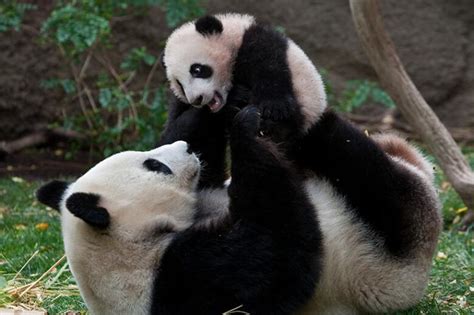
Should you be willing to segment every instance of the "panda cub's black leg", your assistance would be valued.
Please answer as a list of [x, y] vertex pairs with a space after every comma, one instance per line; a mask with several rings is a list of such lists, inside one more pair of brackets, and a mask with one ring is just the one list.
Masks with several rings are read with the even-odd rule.
[[169, 144], [179, 140], [187, 141], [190, 146], [191, 150], [197, 153], [203, 165], [203, 169], [199, 183], [199, 188], [209, 188], [222, 186], [226, 178], [226, 158], [225, 160], [227, 140], [226, 128], [229, 112], [232, 108], [225, 108], [216, 114], [211, 113], [207, 107], [198, 109], [184, 103], [173, 97], [173, 101], [170, 105], [167, 123], [160, 140], [159, 145]]
[[327, 179], [348, 205], [348, 210], [358, 219], [363, 221], [370, 229], [378, 234], [389, 252], [397, 256], [407, 255], [409, 249], [415, 247], [420, 227], [415, 222], [422, 209], [428, 214], [437, 205], [432, 200], [429, 185], [404, 167], [392, 160], [374, 141], [351, 124], [332, 112], [326, 112], [297, 146], [296, 154], [293, 154], [296, 163], [306, 169], [313, 170], [317, 176]]

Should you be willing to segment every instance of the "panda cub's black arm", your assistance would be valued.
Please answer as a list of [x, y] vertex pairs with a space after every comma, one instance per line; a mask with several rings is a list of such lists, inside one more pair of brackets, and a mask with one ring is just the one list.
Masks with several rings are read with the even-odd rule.
[[275, 315], [292, 314], [312, 296], [319, 275], [321, 251], [321, 235], [313, 209], [306, 196], [301, 183], [273, 147], [257, 137], [259, 115], [253, 106], [239, 113], [235, 119], [231, 133], [232, 182], [229, 188], [231, 221], [219, 227], [189, 229], [177, 235], [163, 256], [154, 288], [152, 314], [171, 315], [187, 314], [218, 315], [242, 305], [239, 310], [253, 314], [270, 314]]
[[226, 178], [226, 162], [225, 157], [227, 140], [226, 137], [226, 119], [228, 111], [222, 111], [216, 114], [212, 114], [207, 107], [200, 109], [195, 108], [178, 100], [175, 96], [172, 96], [172, 102], [170, 103], [167, 123], [160, 140], [159, 145], [169, 144], [179, 140], [188, 142], [192, 150], [198, 154], [203, 166], [199, 183], [199, 188], [217, 187], [222, 186]]

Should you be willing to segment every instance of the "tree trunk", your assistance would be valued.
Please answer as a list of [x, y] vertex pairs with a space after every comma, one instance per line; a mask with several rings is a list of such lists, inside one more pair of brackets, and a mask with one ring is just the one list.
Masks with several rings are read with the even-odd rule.
[[474, 204], [474, 174], [462, 152], [446, 128], [426, 102], [407, 74], [397, 54], [393, 43], [384, 28], [379, 8], [378, 0], [350, 0], [350, 4], [353, 18], [360, 39], [367, 55], [379, 78], [382, 85], [393, 99], [404, 117], [420, 136], [422, 140], [426, 143], [454, 188], [469, 209], [468, 213], [464, 218], [464, 225], [472, 224]]

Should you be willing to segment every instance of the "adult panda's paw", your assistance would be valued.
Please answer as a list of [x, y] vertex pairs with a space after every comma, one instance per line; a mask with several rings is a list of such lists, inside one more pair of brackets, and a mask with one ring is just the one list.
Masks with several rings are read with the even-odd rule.
[[292, 96], [286, 96], [288, 97], [283, 97], [279, 99], [264, 100], [258, 103], [258, 106], [262, 114], [262, 118], [266, 120], [279, 121], [283, 121], [288, 120], [292, 118], [296, 112], [296, 106], [297, 106], [296, 102]]
[[261, 118], [261, 114], [258, 108], [254, 106], [250, 105], [241, 110], [234, 118], [232, 132], [234, 137], [241, 135], [253, 137], [258, 135], [260, 128]]

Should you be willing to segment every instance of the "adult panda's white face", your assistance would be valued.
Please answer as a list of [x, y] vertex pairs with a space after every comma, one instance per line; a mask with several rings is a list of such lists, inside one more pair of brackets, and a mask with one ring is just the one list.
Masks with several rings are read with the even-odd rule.
[[76, 181], [70, 184], [60, 181], [53, 181], [43, 186], [38, 190], [37, 195], [39, 201], [60, 211], [64, 245], [70, 268], [91, 314], [149, 314], [150, 301], [153, 278], [152, 273], [175, 233], [188, 228], [194, 221], [196, 201], [195, 192], [200, 172], [200, 163], [196, 156], [188, 150], [187, 142], [179, 141], [147, 152], [122, 152], [103, 160]]
[[225, 105], [229, 92], [232, 87], [232, 81], [233, 63], [245, 30], [253, 21], [252, 17], [244, 15], [229, 14], [227, 15], [207, 16], [196, 21], [185, 24], [173, 32], [167, 40], [162, 62], [166, 69], [166, 73], [172, 91], [180, 100], [199, 108], [207, 105], [212, 112], [217, 112]]
[[[193, 215], [194, 193], [200, 173], [200, 163], [197, 157], [189, 151], [187, 143], [183, 141], [179, 141], [172, 144], [162, 146], [154, 150], [145, 152], [129, 151], [116, 154], [102, 161], [73, 183], [69, 185], [61, 196], [55, 196], [62, 214], [64, 223], [65, 213], [72, 213], [75, 217], [70, 216], [70, 223], [78, 225], [88, 225], [99, 230], [107, 228], [109, 233], [125, 238], [135, 239], [141, 236], [146, 237], [146, 233], [151, 232], [160, 226], [175, 230], [185, 229], [191, 223]], [[38, 196], [40, 201], [54, 207], [50, 202], [52, 193], [42, 193], [46, 197], [42, 199], [41, 191], [46, 189], [40, 189]]]

